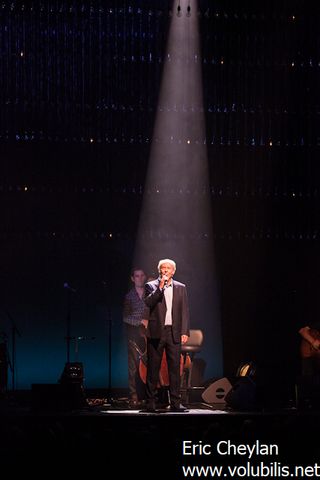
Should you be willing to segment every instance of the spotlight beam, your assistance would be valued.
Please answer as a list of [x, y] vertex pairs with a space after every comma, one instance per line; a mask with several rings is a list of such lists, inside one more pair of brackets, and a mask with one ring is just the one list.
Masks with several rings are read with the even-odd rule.
[[137, 239], [134, 263], [142, 265], [153, 275], [158, 276], [154, 270], [159, 258], [174, 258], [178, 264], [176, 278], [187, 284], [190, 298], [191, 328], [202, 328], [205, 337], [203, 354], [207, 364], [206, 375], [219, 376], [222, 372], [222, 353], [217, 278], [214, 259], [207, 157], [203, 103], [200, 47], [197, 15], [187, 15], [189, 6], [189, 13], [197, 10], [196, 0], [176, 0], [173, 11], [184, 12], [181, 16], [172, 15], [158, 106], [151, 148], [148, 171]]

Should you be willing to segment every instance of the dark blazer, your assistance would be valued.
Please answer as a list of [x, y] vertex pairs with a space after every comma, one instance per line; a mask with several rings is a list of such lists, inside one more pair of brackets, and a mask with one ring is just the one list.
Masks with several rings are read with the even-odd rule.
[[[144, 317], [149, 320], [147, 331], [147, 337], [156, 339], [160, 338], [164, 325], [167, 307], [164, 295], [164, 292], [159, 289], [159, 279], [146, 283], [144, 300], [147, 307]], [[177, 343], [181, 343], [181, 335], [189, 335], [189, 310], [186, 286], [178, 281], [172, 280], [173, 284], [172, 321], [172, 328], [174, 341]]]

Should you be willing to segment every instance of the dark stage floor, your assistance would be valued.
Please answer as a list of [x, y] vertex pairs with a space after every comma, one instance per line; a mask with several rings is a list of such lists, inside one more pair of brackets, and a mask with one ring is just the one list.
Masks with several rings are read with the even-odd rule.
[[[167, 478], [186, 478], [183, 467], [216, 465], [232, 469], [220, 475], [208, 475], [229, 478], [251, 478], [244, 469], [258, 465], [270, 474], [258, 476], [281, 477], [279, 469], [286, 465], [293, 469], [297, 466], [312, 467], [316, 478], [315, 464], [320, 458], [320, 443], [316, 437], [320, 429], [320, 409], [275, 408], [267, 410], [241, 411], [226, 409], [222, 406], [197, 403], [189, 404], [189, 413], [164, 413], [156, 414], [128, 409], [126, 399], [118, 399], [99, 405], [73, 409], [35, 408], [25, 394], [17, 393], [1, 400], [0, 417], [1, 446], [0, 455], [1, 465], [14, 471], [23, 465], [24, 470], [38, 474], [51, 473], [55, 470], [62, 472], [92, 473], [116, 471], [116, 477], [125, 478], [129, 475], [141, 478], [158, 477], [165, 474]], [[237, 476], [232, 474], [234, 466], [242, 468]], [[200, 452], [203, 445], [210, 445], [204, 449], [209, 455]], [[217, 453], [217, 444], [222, 445], [222, 450]], [[303, 477], [299, 474], [281, 476]], [[277, 445], [271, 450], [267, 445]], [[192, 474], [197, 477], [205, 475]], [[151, 464], [152, 470], [146, 467]]]

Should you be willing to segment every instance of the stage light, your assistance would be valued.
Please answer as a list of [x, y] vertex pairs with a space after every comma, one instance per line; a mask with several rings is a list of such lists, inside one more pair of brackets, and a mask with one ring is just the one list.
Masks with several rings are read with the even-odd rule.
[[236, 376], [239, 377], [246, 377], [244, 376], [254, 377], [256, 374], [256, 366], [254, 362], [252, 361], [248, 361], [250, 362], [244, 362], [239, 365]]

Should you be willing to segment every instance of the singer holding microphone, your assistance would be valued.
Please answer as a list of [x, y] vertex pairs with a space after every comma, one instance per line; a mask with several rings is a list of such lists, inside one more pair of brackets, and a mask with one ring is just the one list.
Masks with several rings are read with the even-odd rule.
[[146, 284], [144, 300], [147, 308], [144, 317], [149, 319], [147, 330], [147, 353], [148, 357], [146, 387], [147, 411], [156, 412], [156, 394], [163, 351], [165, 350], [168, 364], [170, 405], [170, 410], [176, 412], [182, 412], [187, 410], [180, 402], [180, 363], [181, 345], [188, 341], [189, 331], [189, 310], [186, 286], [182, 283], [172, 280], [176, 270], [176, 263], [170, 259], [161, 259], [158, 264], [159, 278]]

